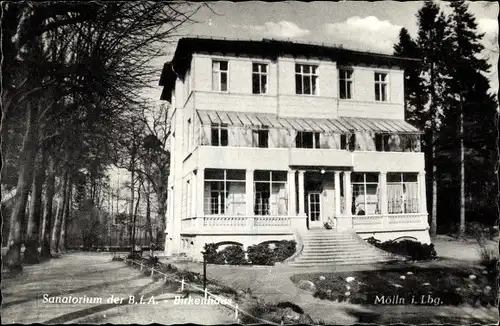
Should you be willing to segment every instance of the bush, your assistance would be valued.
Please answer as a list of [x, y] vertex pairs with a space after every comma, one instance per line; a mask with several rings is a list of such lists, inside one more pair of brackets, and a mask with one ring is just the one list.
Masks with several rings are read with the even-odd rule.
[[142, 256], [138, 253], [130, 253], [127, 255], [127, 259], [140, 260], [142, 259]]
[[496, 275], [498, 260], [499, 262], [499, 258], [498, 256], [493, 249], [484, 247], [483, 246], [480, 250], [480, 264], [485, 267], [489, 275]]
[[247, 250], [248, 259], [251, 264], [258, 265], [274, 265], [275, 260], [274, 259], [274, 251], [269, 248], [268, 244], [265, 243], [256, 245], [252, 246], [249, 246]]
[[276, 247], [274, 249], [274, 262], [281, 262], [293, 255], [296, 251], [296, 242], [293, 240], [283, 240], [276, 243]]
[[436, 257], [436, 252], [433, 244], [423, 244], [419, 242], [410, 240], [405, 240], [396, 242], [392, 240], [384, 242], [380, 242], [380, 241], [372, 237], [367, 239], [367, 242], [383, 250], [388, 252], [405, 256], [409, 256], [413, 260], [428, 260]]
[[[223, 257], [224, 261], [226, 264], [235, 265], [246, 264], [247, 262], [245, 258], [245, 253], [241, 246], [237, 245], [230, 245], [219, 252], [218, 254]], [[219, 260], [220, 258], [216, 259]]]

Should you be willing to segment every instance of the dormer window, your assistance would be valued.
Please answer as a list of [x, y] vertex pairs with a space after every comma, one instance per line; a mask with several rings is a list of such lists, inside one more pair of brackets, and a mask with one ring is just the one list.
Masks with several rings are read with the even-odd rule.
[[212, 90], [215, 91], [224, 91], [224, 92], [228, 90], [228, 61], [213, 61], [212, 64]]

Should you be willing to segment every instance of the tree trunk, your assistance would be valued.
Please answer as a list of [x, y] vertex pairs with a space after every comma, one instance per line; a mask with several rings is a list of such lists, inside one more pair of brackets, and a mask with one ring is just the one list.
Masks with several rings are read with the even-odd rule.
[[462, 101], [461, 106], [459, 126], [460, 130], [459, 132], [460, 134], [460, 223], [459, 234], [460, 238], [465, 238], [465, 158], [463, 130], [463, 114]]
[[65, 252], [66, 250], [66, 240], [67, 228], [69, 216], [71, 200], [72, 186], [71, 179], [67, 184], [65, 191], [64, 203], [63, 208], [62, 215], [61, 228], [58, 246], [58, 250], [61, 252]]
[[48, 164], [47, 179], [44, 200], [44, 211], [41, 230], [41, 257], [50, 257], [50, 235], [52, 215], [53, 204], [53, 200], [55, 187], [55, 165], [54, 158], [50, 155], [48, 158]]
[[134, 245], [133, 241], [134, 241], [133, 237], [134, 229], [134, 197], [135, 199], [134, 179], [135, 175], [134, 170], [134, 159], [132, 156], [131, 163], [131, 172], [130, 195], [131, 197], [130, 202], [130, 206], [129, 210], [130, 220], [129, 222], [132, 226], [128, 229], [132, 232], [129, 233], [129, 243], [130, 243], [132, 247], [132, 252], [134, 249]]
[[137, 199], [133, 216], [133, 225], [132, 246], [134, 249], [135, 251], [136, 237], [136, 226], [137, 214], [140, 201], [141, 193], [139, 188]]
[[40, 244], [39, 230], [42, 212], [42, 193], [43, 185], [45, 181], [46, 159], [45, 151], [43, 149], [38, 152], [38, 160], [35, 174], [33, 180], [30, 207], [26, 233], [24, 260], [30, 263], [37, 263], [39, 260], [38, 248]]
[[55, 256], [57, 254], [58, 250], [59, 240], [61, 228], [63, 214], [62, 213], [64, 210], [64, 204], [65, 192], [67, 188], [68, 181], [69, 175], [68, 177], [68, 172], [65, 172], [63, 179], [63, 188], [62, 186], [63, 192], [63, 205], [61, 209], [59, 204], [58, 202], [58, 207], [59, 207], [58, 211], [56, 214], [54, 224], [52, 229], [50, 246], [50, 250], [51, 256]]
[[4, 263], [7, 268], [11, 270], [22, 270], [21, 262], [22, 228], [22, 224], [25, 216], [28, 194], [31, 186], [33, 174], [32, 172], [36, 153], [37, 137], [37, 127], [36, 123], [37, 115], [37, 108], [28, 101], [26, 105], [27, 113], [27, 123], [20, 160], [20, 171], [15, 195], [16, 201], [10, 219], [10, 223], [8, 243], [8, 249], [4, 259]]
[[[157, 219], [158, 221], [162, 221], [161, 230], [163, 235], [165, 234], [166, 224], [166, 220], [167, 201], [168, 193], [166, 185], [165, 187], [161, 187], [160, 192], [157, 196], [158, 202]], [[164, 241], [164, 239], [161, 240]]]
[[150, 246], [152, 245], [153, 241], [153, 236], [151, 218], [151, 205], [150, 201], [151, 187], [149, 180], [146, 180], [147, 184], [146, 197], [146, 222], [147, 230], [149, 237]]

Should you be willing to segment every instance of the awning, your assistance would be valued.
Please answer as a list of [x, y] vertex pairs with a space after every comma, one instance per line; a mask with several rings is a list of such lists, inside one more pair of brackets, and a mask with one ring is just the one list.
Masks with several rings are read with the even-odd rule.
[[276, 128], [293, 129], [297, 131], [327, 132], [342, 133], [361, 131], [384, 133], [398, 133], [421, 134], [422, 132], [403, 120], [391, 119], [347, 117], [340, 117], [329, 119], [282, 117], [272, 114], [240, 112], [230, 112], [210, 110], [196, 110], [202, 125], [222, 124], [226, 124], [230, 126], [243, 126], [259, 128]]

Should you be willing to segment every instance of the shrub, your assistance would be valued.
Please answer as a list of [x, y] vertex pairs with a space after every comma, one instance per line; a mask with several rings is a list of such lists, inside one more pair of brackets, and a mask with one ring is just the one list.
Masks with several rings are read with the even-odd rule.
[[[237, 245], [230, 245], [222, 250], [217, 254], [223, 257], [225, 263], [232, 265], [235, 265], [246, 264], [247, 262], [245, 258], [245, 253], [241, 246]], [[215, 260], [217, 261], [221, 258], [219, 258]]]
[[142, 256], [138, 253], [130, 253], [127, 255], [127, 259], [140, 260], [142, 259]]
[[217, 245], [218, 244], [212, 243], [206, 243], [204, 247], [205, 257], [207, 263], [211, 263], [214, 264], [218, 260]]
[[274, 249], [274, 262], [281, 262], [288, 258], [294, 254], [296, 250], [296, 242], [293, 240], [283, 240], [276, 243], [276, 247]]
[[330, 223], [326, 222], [324, 224], [324, 228], [327, 229], [332, 229], [332, 225]]
[[392, 240], [384, 242], [380, 242], [380, 241], [372, 237], [372, 238], [367, 239], [368, 243], [388, 252], [405, 256], [409, 256], [413, 260], [426, 260], [434, 258], [436, 256], [436, 252], [433, 244], [423, 244], [419, 242], [410, 240], [405, 240], [397, 242]]
[[499, 258], [498, 256], [493, 249], [484, 247], [483, 246], [480, 250], [480, 264], [485, 267], [489, 275], [496, 275], [497, 263], [498, 265]]
[[268, 245], [264, 243], [265, 244], [260, 244], [248, 247], [247, 251], [248, 259], [251, 264], [258, 265], [274, 265], [274, 252], [270, 249]]

